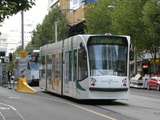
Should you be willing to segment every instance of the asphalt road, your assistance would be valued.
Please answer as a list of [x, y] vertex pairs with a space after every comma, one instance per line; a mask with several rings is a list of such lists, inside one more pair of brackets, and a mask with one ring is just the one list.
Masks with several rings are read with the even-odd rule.
[[18, 93], [13, 90], [8, 90], [10, 89], [0, 87], [0, 120], [160, 120], [160, 92], [156, 91], [151, 91], [139, 89], [130, 89], [129, 101], [117, 101], [110, 103], [111, 102], [101, 101], [95, 101], [91, 102], [89, 101], [81, 103], [77, 103], [77, 102], [70, 99], [63, 98], [50, 94], [44, 93], [40, 91], [35, 95], [26, 94]]

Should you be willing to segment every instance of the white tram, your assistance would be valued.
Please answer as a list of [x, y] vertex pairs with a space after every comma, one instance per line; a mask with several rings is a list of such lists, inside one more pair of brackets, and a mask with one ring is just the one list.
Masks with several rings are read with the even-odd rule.
[[40, 48], [41, 62], [42, 66], [41, 73], [40, 87], [48, 91], [58, 94], [78, 99], [106, 99], [110, 100], [123, 99], [127, 99], [128, 92], [129, 86], [129, 60], [130, 40], [129, 36], [105, 35], [77, 35], [56, 43], [50, 44], [45, 45]]

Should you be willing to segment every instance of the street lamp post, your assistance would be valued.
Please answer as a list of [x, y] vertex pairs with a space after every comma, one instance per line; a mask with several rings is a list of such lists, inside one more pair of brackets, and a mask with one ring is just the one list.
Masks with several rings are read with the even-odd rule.
[[21, 13], [21, 34], [22, 46], [22, 50], [24, 50], [24, 15], [22, 10]]
[[54, 22], [55, 28], [55, 43], [57, 43], [58, 37], [58, 21], [56, 21]]

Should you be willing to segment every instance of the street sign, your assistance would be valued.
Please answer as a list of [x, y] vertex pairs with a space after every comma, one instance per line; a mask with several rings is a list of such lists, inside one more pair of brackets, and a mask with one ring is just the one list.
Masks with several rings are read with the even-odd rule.
[[17, 64], [17, 68], [16, 73], [17, 73], [17, 77], [25, 76], [26, 78], [28, 75], [28, 68], [27, 70], [29, 58], [28, 57], [28, 52], [26, 51], [20, 51], [19, 54], [19, 59], [17, 59], [16, 64]]
[[28, 54], [28, 52], [26, 51], [21, 51], [20, 50], [19, 55], [21, 58], [26, 58]]

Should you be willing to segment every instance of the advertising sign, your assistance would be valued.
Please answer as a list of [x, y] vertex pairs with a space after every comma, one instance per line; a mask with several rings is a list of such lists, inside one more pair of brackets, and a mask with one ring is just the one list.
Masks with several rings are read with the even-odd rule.
[[17, 70], [16, 71], [17, 77], [19, 77], [23, 76], [28, 77], [28, 68], [27, 70], [29, 58], [28, 57], [28, 53], [25, 51], [21, 51], [19, 54], [20, 58], [18, 59], [17, 60]]

